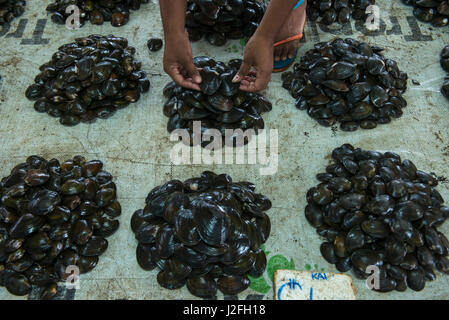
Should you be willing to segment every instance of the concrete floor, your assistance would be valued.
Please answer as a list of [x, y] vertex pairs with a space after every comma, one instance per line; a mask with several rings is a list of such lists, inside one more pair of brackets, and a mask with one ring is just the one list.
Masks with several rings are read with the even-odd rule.
[[[114, 29], [108, 22], [102, 26], [86, 25], [78, 31], [72, 31], [51, 22], [41, 1], [29, 1], [25, 14], [13, 22], [10, 30], [0, 31], [0, 128], [1, 135], [0, 154], [0, 177], [6, 176], [14, 166], [32, 154], [63, 160], [80, 153], [88, 159], [100, 159], [114, 176], [123, 210], [120, 229], [109, 239], [109, 248], [93, 271], [81, 277], [81, 288], [75, 292], [62, 290], [59, 299], [180, 299], [193, 298], [186, 288], [174, 291], [160, 288], [156, 281], [157, 271], [145, 272], [137, 265], [135, 255], [136, 242], [129, 226], [131, 215], [135, 210], [143, 207], [146, 194], [154, 187], [174, 178], [183, 180], [198, 175], [204, 170], [229, 173], [235, 181], [248, 180], [256, 184], [259, 192], [269, 196], [274, 206], [269, 212], [272, 224], [272, 233], [266, 244], [269, 260], [294, 263], [297, 269], [309, 268], [326, 271], [336, 271], [319, 254], [321, 240], [304, 218], [305, 196], [307, 189], [316, 184], [315, 174], [323, 171], [332, 149], [346, 142], [370, 150], [393, 151], [413, 161], [422, 170], [448, 177], [449, 149], [449, 102], [438, 92], [445, 75], [439, 64], [439, 52], [449, 41], [448, 28], [432, 30], [429, 25], [418, 22], [412, 17], [411, 8], [403, 6], [399, 1], [378, 0], [385, 29], [377, 35], [363, 34], [352, 21], [352, 29], [324, 31], [318, 25], [309, 23], [305, 32], [307, 40], [300, 52], [310, 49], [315, 42], [332, 39], [335, 35], [355, 38], [387, 48], [384, 55], [398, 61], [400, 68], [408, 73], [410, 80], [406, 98], [409, 104], [402, 118], [370, 131], [359, 130], [352, 133], [321, 127], [304, 112], [296, 110], [293, 100], [281, 86], [281, 75], [274, 75], [268, 89], [263, 92], [273, 103], [273, 111], [263, 115], [267, 128], [279, 130], [279, 170], [274, 176], [259, 176], [259, 165], [206, 165], [176, 166], [170, 164], [170, 152], [173, 145], [166, 130], [167, 118], [161, 113], [164, 100], [161, 91], [170, 78], [162, 70], [163, 50], [150, 54], [145, 46], [149, 37], [163, 37], [157, 2], [154, 0], [133, 15], [129, 25]], [[49, 60], [53, 52], [62, 44], [92, 33], [125, 36], [137, 50], [137, 55], [151, 80], [151, 90], [132, 106], [115, 114], [112, 118], [89, 125], [83, 124], [71, 128], [61, 126], [57, 120], [46, 115], [37, 113], [24, 95], [27, 86], [32, 83], [40, 65]], [[438, 273], [436, 281], [428, 282], [424, 291], [418, 293], [411, 291], [382, 294], [369, 291], [361, 280], [354, 279], [358, 299], [449, 299], [449, 277]], [[242, 56], [242, 47], [239, 41], [229, 42], [225, 47], [215, 48], [203, 41], [192, 44], [194, 55], [208, 55], [224, 61]], [[272, 299], [271, 281], [264, 274], [268, 288], [249, 289], [233, 299]], [[443, 197], [449, 201], [449, 182], [440, 183], [439, 190]], [[9, 295], [4, 288], [0, 288], [0, 299], [24, 299]], [[36, 26], [44, 26], [42, 40], [37, 38]], [[449, 236], [447, 222], [439, 229]], [[410, 79], [417, 79], [422, 85], [413, 85]], [[25, 29], [15, 32], [19, 24]]]

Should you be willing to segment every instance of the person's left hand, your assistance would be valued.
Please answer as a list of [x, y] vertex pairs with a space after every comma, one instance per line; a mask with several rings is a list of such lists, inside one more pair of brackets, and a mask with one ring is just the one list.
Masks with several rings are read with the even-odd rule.
[[240, 87], [241, 91], [254, 92], [260, 91], [266, 88], [270, 80], [273, 67], [273, 43], [265, 38], [255, 34], [251, 37], [246, 46], [244, 52], [243, 62], [240, 69], [234, 78], [232, 82], [240, 82]]

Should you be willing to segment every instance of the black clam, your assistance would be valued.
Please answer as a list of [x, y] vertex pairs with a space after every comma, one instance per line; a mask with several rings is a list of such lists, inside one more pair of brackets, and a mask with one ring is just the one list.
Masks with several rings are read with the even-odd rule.
[[203, 275], [195, 278], [188, 279], [186, 284], [189, 291], [194, 295], [198, 297], [205, 298], [211, 298], [216, 296], [217, 290], [217, 284], [214, 278], [207, 275]]
[[210, 96], [217, 92], [220, 87], [221, 83], [222, 79], [221, 81], [220, 74], [215, 70], [211, 69], [211, 68], [206, 66], [201, 70], [200, 74], [202, 78], [202, 83], [201, 81], [200, 87], [203, 93]]
[[231, 177], [226, 174], [219, 175], [206, 170], [201, 176], [183, 181], [173, 180], [155, 188], [148, 194], [145, 209], [136, 211], [131, 218], [131, 227], [138, 242], [136, 253], [137, 261], [140, 267], [145, 270], [159, 269], [157, 280], [162, 287], [173, 290], [185, 285], [193, 295], [203, 298], [215, 298], [218, 289], [225, 294], [238, 294], [246, 289], [250, 282], [248, 276], [257, 277], [262, 275], [267, 265], [266, 254], [260, 247], [268, 238], [271, 229], [270, 218], [263, 212], [271, 208], [271, 201], [263, 195], [255, 193], [255, 186], [247, 182], [233, 182]]
[[147, 45], [148, 49], [153, 52], [159, 51], [162, 48], [163, 44], [162, 39], [157, 38], [153, 38], [148, 40]]
[[[119, 222], [114, 219], [120, 215], [120, 205], [116, 199], [116, 188], [109, 173], [103, 170], [103, 163], [97, 160], [86, 161], [81, 155], [60, 163], [57, 159], [46, 160], [38, 156], [29, 156], [25, 162], [18, 165], [11, 171], [10, 175], [2, 179], [0, 190], [0, 216], [2, 220], [0, 230], [0, 259], [2, 263], [0, 272], [1, 284], [11, 293], [17, 295], [27, 295], [31, 290], [31, 286], [35, 285], [41, 288], [40, 299], [52, 299], [56, 294], [58, 281], [64, 281], [67, 275], [66, 268], [70, 265], [78, 266], [80, 273], [90, 272], [98, 263], [99, 257], [107, 248], [107, 237], [113, 234], [119, 227]], [[104, 208], [95, 195], [104, 188], [113, 190], [111, 202]]]
[[218, 287], [220, 291], [227, 295], [235, 295], [243, 291], [249, 287], [250, 283], [250, 281], [247, 276], [223, 276], [218, 279]]
[[13, 274], [9, 276], [8, 276], [5, 282], [5, 286], [6, 288], [11, 294], [19, 296], [23, 296], [28, 294], [31, 290], [31, 285], [28, 280], [24, 275], [18, 274]]
[[[312, 50], [307, 51], [300, 61], [294, 66], [294, 70], [283, 74], [283, 86], [295, 100], [296, 107], [301, 110], [307, 110], [308, 115], [313, 118], [321, 125], [329, 127], [339, 122], [342, 131], [354, 131], [359, 128], [366, 129], [374, 129], [380, 124], [390, 123], [391, 118], [400, 118], [407, 104], [402, 95], [407, 90], [407, 74], [400, 71], [396, 62], [382, 55], [380, 48], [349, 38], [345, 39], [337, 38], [332, 41], [317, 43]], [[368, 5], [368, 1], [363, 2]]]
[[[26, 97], [31, 100], [37, 100], [34, 105], [36, 112], [46, 112], [50, 115], [59, 118], [61, 124], [68, 126], [73, 126], [81, 123], [92, 123], [98, 118], [104, 119], [110, 117], [118, 110], [138, 101], [141, 94], [147, 92], [151, 86], [146, 74], [141, 70], [141, 63], [134, 59], [135, 47], [128, 46], [128, 42], [124, 37], [91, 35], [87, 37], [76, 38], [74, 42], [60, 46], [49, 62], [42, 66], [34, 84], [30, 85], [25, 92]], [[28, 184], [34, 184], [41, 183], [46, 177], [39, 177], [37, 172], [30, 176]]]
[[404, 291], [408, 288], [417, 291], [423, 290], [427, 281], [436, 279], [436, 269], [446, 274], [449, 270], [449, 242], [444, 234], [437, 230], [448, 218], [449, 207], [443, 205], [444, 199], [436, 188], [438, 182], [433, 175], [417, 169], [411, 160], [402, 160], [400, 155], [392, 152], [367, 151], [345, 143], [331, 152], [333, 162], [326, 167], [326, 172], [317, 174], [320, 184], [307, 190], [306, 198], [308, 203], [304, 212], [307, 220], [324, 240], [320, 247], [321, 254], [326, 261], [332, 264], [341, 272], [352, 270], [356, 278], [367, 279], [374, 270], [369, 268], [376, 265], [380, 271], [379, 288], [372, 289], [379, 292]]

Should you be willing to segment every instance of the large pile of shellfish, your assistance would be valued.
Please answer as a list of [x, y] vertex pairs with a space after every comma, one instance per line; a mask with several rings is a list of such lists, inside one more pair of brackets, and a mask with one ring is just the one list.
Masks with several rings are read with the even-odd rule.
[[38, 156], [31, 156], [13, 168], [10, 174], [2, 179], [0, 183], [0, 285], [5, 286], [10, 293], [21, 296], [28, 294], [33, 286], [42, 287], [41, 298], [51, 298], [57, 293], [57, 282], [64, 281], [69, 274], [66, 267], [77, 266], [81, 274], [91, 270], [97, 265], [100, 255], [104, 253], [108, 246], [107, 237], [113, 234], [119, 227], [119, 221], [115, 219], [121, 214], [121, 207], [116, 198], [116, 188], [111, 174], [103, 170], [102, 162], [95, 160], [87, 162], [81, 155], [61, 163], [56, 159], [46, 160]]
[[326, 25], [330, 25], [336, 22], [343, 24], [349, 22], [351, 17], [356, 20], [361, 20], [365, 21], [367, 16], [366, 11], [367, 7], [375, 4], [375, 0], [307, 0], [307, 18], [314, 21], [321, 17], [320, 22]]
[[139, 243], [136, 252], [138, 264], [145, 270], [160, 269], [156, 279], [163, 288], [176, 289], [186, 286], [193, 295], [204, 298], [214, 298], [218, 290], [227, 295], [235, 295], [248, 288], [250, 281], [248, 276], [257, 277], [262, 275], [266, 267], [266, 256], [260, 246], [269, 238], [271, 226], [269, 218], [264, 211], [271, 209], [271, 201], [261, 194], [255, 193], [255, 185], [249, 182], [233, 182], [228, 174], [218, 174], [205, 170], [200, 177], [192, 178], [185, 181], [173, 180], [155, 188], [147, 195], [145, 209], [137, 210], [132, 216], [131, 227]]
[[0, 26], [9, 23], [15, 18], [21, 16], [25, 10], [26, 2], [25, 0], [0, 0]]
[[318, 174], [317, 178], [321, 183], [307, 192], [307, 205], [305, 209], [305, 215], [308, 221], [326, 241], [321, 245], [320, 250], [324, 258], [342, 272], [352, 269], [357, 278], [366, 279], [374, 270], [367, 270], [368, 266], [377, 266], [379, 270], [379, 285], [375, 290], [385, 292], [394, 290], [403, 291], [408, 287], [416, 291], [422, 290], [426, 282], [436, 279], [435, 269], [449, 275], [449, 241], [437, 228], [442, 225], [449, 216], [449, 206], [443, 206], [444, 201], [437, 189], [438, 182], [435, 177], [420, 170], [409, 160], [401, 160], [400, 156], [392, 152], [383, 153], [356, 149], [348, 143], [332, 151], [333, 162], [326, 167], [326, 172]]
[[190, 41], [198, 41], [204, 36], [210, 44], [217, 46], [223, 46], [227, 41], [227, 39], [240, 39], [246, 37], [251, 37], [256, 30], [263, 17], [266, 8], [263, 3], [253, 0], [189, 0], [186, 15], [186, 29], [189, 35]]
[[84, 25], [86, 21], [90, 21], [90, 24], [101, 25], [106, 21], [110, 21], [111, 25], [115, 27], [119, 27], [127, 24], [130, 18], [130, 10], [139, 10], [141, 5], [148, 3], [149, 0], [78, 0], [73, 0], [69, 1], [65, 0], [57, 0], [47, 6], [46, 10], [51, 13], [51, 20], [57, 24], [66, 24], [67, 21], [72, 14], [73, 10], [67, 10], [67, 7], [74, 5], [78, 6], [80, 17], [80, 26]]
[[[171, 133], [176, 129], [187, 129], [191, 137], [191, 145], [194, 140], [193, 121], [201, 121], [201, 134], [208, 129], [219, 129], [225, 139], [225, 129], [240, 129], [244, 130], [253, 129], [255, 134], [264, 127], [264, 122], [261, 116], [262, 113], [271, 111], [272, 105], [266, 98], [259, 94], [249, 93], [239, 90], [239, 83], [232, 83], [232, 79], [239, 69], [242, 61], [238, 59], [231, 60], [227, 65], [222, 62], [206, 57], [195, 57], [194, 62], [197, 67], [202, 69], [200, 73], [202, 77], [201, 92], [185, 89], [172, 82], [168, 83], [164, 89], [164, 96], [168, 98], [163, 109], [163, 114], [170, 118], [166, 129]], [[244, 143], [249, 142], [245, 139]]]
[[364, 129], [373, 129], [379, 124], [385, 124], [390, 122], [392, 118], [400, 118], [403, 113], [402, 109], [408, 104], [402, 96], [406, 89], [408, 76], [405, 72], [400, 71], [396, 62], [383, 56], [382, 48], [352, 39], [342, 39], [338, 38], [332, 41], [315, 44], [314, 49], [307, 51], [298, 64], [294, 65], [294, 71], [287, 72], [282, 75], [283, 87], [289, 91], [292, 97], [296, 99], [296, 107], [301, 110], [307, 109], [308, 115], [317, 120], [318, 123], [324, 126], [331, 126], [340, 121], [342, 130], [347, 131], [357, 130], [359, 126]]
[[114, 114], [117, 109], [125, 108], [131, 103], [138, 101], [141, 94], [149, 90], [150, 82], [141, 68], [141, 62], [134, 59], [135, 48], [128, 45], [127, 39], [121, 37], [109, 36], [91, 35], [87, 37], [78, 38], [72, 43], [66, 44], [60, 47], [51, 60], [40, 67], [40, 73], [36, 76], [35, 81], [26, 91], [26, 97], [31, 100], [37, 100], [34, 105], [36, 112], [45, 112], [54, 117], [59, 117], [62, 125], [72, 126], [84, 121], [88, 123], [93, 122], [98, 118], [107, 118]]
[[449, 24], [449, 0], [402, 0], [403, 3], [414, 7], [413, 14], [419, 21], [431, 23], [435, 27], [443, 27]]
[[441, 93], [449, 100], [449, 45], [444, 47], [441, 53], [440, 58], [441, 65], [443, 69], [447, 72], [448, 72], [444, 79], [443, 85], [441, 89]]

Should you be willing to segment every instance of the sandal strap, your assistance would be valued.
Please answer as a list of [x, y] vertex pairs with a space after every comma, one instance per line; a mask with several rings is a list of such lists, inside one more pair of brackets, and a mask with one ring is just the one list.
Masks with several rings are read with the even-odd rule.
[[301, 39], [303, 37], [303, 33], [296, 35], [283, 40], [279, 41], [275, 43], [274, 42], [274, 47], [276, 47], [283, 44], [293, 41]]
[[298, 2], [293, 9], [294, 10], [301, 6], [304, 2], [304, 0], [299, 0]]

